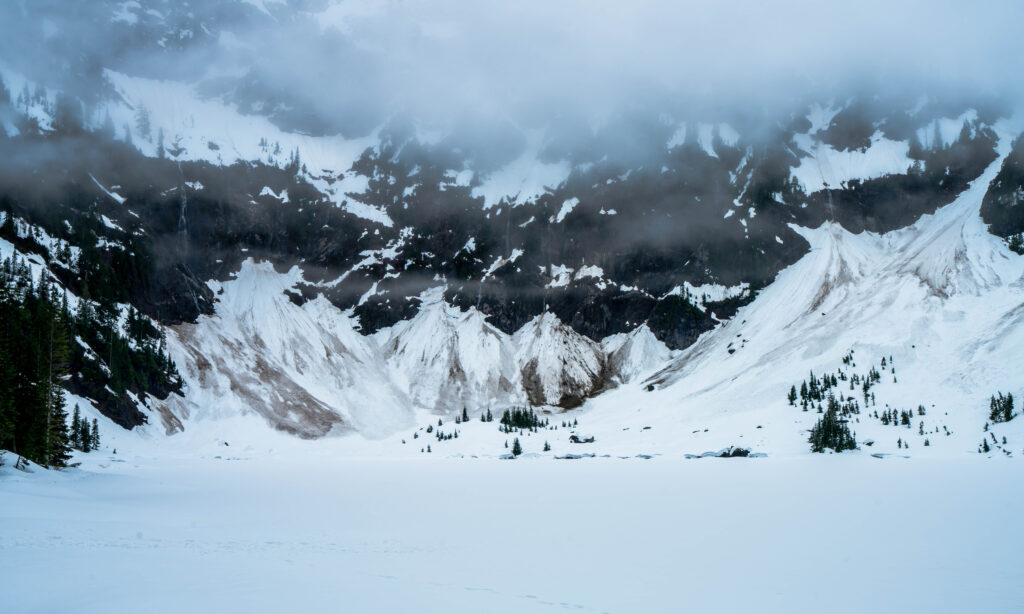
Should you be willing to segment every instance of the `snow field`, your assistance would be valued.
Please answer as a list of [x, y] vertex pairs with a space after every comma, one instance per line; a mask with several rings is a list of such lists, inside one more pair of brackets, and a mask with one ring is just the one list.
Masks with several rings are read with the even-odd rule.
[[401, 461], [346, 459], [315, 451], [232, 461], [171, 455], [157, 459], [106, 452], [80, 456], [89, 469], [23, 474], [7, 466], [0, 470], [0, 577], [4, 578], [0, 609], [5, 612], [166, 612], [201, 611], [234, 612], [329, 611], [366, 612], [669, 612], [709, 610], [773, 612], [914, 612], [1012, 611], [1023, 606], [1021, 544], [1019, 470], [1015, 462], [878, 459], [845, 455], [807, 459], [596, 460], [556, 461], [543, 459], [467, 462], [434, 457]]

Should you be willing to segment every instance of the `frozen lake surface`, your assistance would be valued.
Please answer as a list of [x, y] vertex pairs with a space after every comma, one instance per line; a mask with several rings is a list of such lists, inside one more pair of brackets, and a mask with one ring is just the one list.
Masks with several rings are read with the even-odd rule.
[[392, 460], [285, 455], [233, 460], [205, 458], [119, 458], [93, 454], [84, 469], [28, 474], [0, 468], [0, 612], [557, 612], [655, 612], [718, 611], [793, 612], [1007, 612], [1024, 610], [1024, 533], [1020, 463], [1007, 459], [877, 459], [862, 455], [793, 458], [654, 460], [524, 458], [516, 460], [435, 458]]

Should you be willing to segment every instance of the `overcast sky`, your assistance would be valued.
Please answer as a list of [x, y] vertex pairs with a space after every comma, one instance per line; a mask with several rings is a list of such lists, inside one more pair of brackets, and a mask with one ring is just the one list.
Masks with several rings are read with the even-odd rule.
[[[47, 69], [67, 65], [67, 57], [90, 57], [93, 64], [115, 65], [129, 71], [192, 79], [251, 71], [263, 84], [283, 88], [323, 115], [351, 117], [369, 127], [390, 114], [405, 113], [423, 121], [458, 121], [472, 115], [511, 120], [519, 125], [544, 124], [565, 116], [599, 120], [615, 108], [643, 105], [680, 115], [786, 104], [807, 96], [842, 99], [852, 94], [917, 96], [923, 90], [939, 96], [997, 94], [1020, 101], [1024, 48], [1019, 39], [1024, 19], [1024, 1], [866, 0], [839, 2], [810, 1], [522, 0], [498, 2], [475, 0], [211, 0], [189, 4], [182, 0], [89, 0], [4, 0], [0, 15], [0, 61], [10, 65], [31, 65], [43, 80]], [[143, 22], [176, 12], [214, 26], [217, 44], [185, 42], [184, 51], [150, 41], [147, 50], [118, 35], [131, 30], [123, 15], [138, 14]], [[123, 19], [110, 25], [112, 14]]]
[[800, 0], [763, 1], [563, 0], [522, 0], [515, 2], [354, 0], [326, 9], [318, 18], [326, 28], [337, 28], [379, 62], [381, 94], [426, 111], [449, 105], [500, 111], [550, 103], [599, 112], [605, 107], [651, 95], [696, 96], [730, 104], [753, 97], [769, 100], [800, 94], [843, 94], [855, 88], [917, 88], [1019, 92], [1019, 69], [1024, 63], [1020, 34], [1024, 18], [1024, 2], [930, 0], [831, 2]]

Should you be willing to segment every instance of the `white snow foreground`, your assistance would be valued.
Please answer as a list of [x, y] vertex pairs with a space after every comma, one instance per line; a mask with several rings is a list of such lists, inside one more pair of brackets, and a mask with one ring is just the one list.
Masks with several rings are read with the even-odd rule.
[[573, 331], [550, 313], [540, 314], [511, 337], [486, 322], [484, 314], [472, 307], [463, 312], [445, 302], [441, 286], [420, 295], [420, 309], [414, 317], [368, 337], [359, 333], [356, 320], [321, 297], [298, 305], [287, 295], [302, 278], [298, 267], [281, 274], [270, 265], [248, 259], [232, 281], [210, 284], [219, 295], [215, 315], [172, 328], [168, 348], [186, 383], [185, 399], [173, 396], [160, 408], [162, 423], [172, 433], [197, 420], [215, 420], [256, 413], [275, 428], [308, 438], [354, 431], [371, 438], [382, 438], [412, 425], [416, 410], [447, 416], [508, 408], [512, 406], [576, 404], [605, 385], [612, 375], [617, 383], [654, 371], [670, 353], [645, 326], [621, 338], [610, 360], [599, 344]]
[[[985, 229], [977, 211], [1000, 158], [954, 202], [906, 229], [882, 235], [849, 233], [835, 224], [800, 230], [813, 248], [729, 321], [683, 352], [668, 352], [645, 327], [595, 343], [543, 313], [510, 337], [490, 327], [479, 312], [447, 306], [437, 290], [426, 294], [418, 316], [371, 337], [360, 335], [350, 316], [320, 298], [297, 305], [286, 296], [301, 276], [248, 260], [233, 280], [217, 285], [217, 314], [172, 330], [168, 343], [187, 383], [187, 396], [164, 404], [164, 425], [185, 430], [169, 438], [150, 426], [124, 432], [101, 417], [102, 449], [73, 457], [82, 467], [60, 471], [14, 469], [9, 452], [0, 460], [0, 612], [154, 612], [547, 612], [812, 611], [859, 612], [1009, 612], [1024, 600], [1019, 511], [1024, 503], [1017, 458], [1024, 454], [1024, 417], [986, 427], [988, 396], [1000, 390], [1021, 398], [1019, 359], [1024, 342], [1024, 261]], [[864, 373], [870, 366], [883, 371], [876, 403], [853, 423], [861, 451], [806, 460], [806, 432], [818, 415], [786, 404], [785, 393], [811, 371]], [[551, 420], [559, 429], [507, 434], [473, 416], [470, 422], [437, 424], [437, 409], [456, 399], [523, 401], [523, 365], [535, 364], [539, 391], [548, 399], [588, 385], [595, 372], [622, 384]], [[878, 424], [867, 411], [926, 406], [908, 427]], [[683, 457], [740, 445], [769, 455], [755, 460]], [[511, 438], [519, 437], [525, 453], [516, 461], [498, 460]], [[1010, 441], [997, 452], [975, 453], [981, 437]], [[569, 421], [596, 438], [592, 444], [571, 444]], [[442, 441], [425, 432], [424, 422], [460, 437]], [[68, 395], [87, 418], [100, 416], [86, 400]]]
[[153, 458], [151, 448], [104, 450], [78, 456], [82, 469], [26, 473], [0, 466], [0, 612], [152, 613], [213, 612], [399, 612], [490, 613], [727, 611], [769, 613], [816, 612], [827, 601], [829, 612], [1012, 612], [1024, 598], [1024, 564], [1019, 554], [1021, 493], [1017, 463], [929, 459], [889, 462], [843, 454], [810, 462], [794, 459], [667, 461], [516, 462], [437, 459], [370, 463], [333, 457], [324, 441], [295, 442], [295, 449], [257, 456], [237, 445], [193, 449], [179, 457]]

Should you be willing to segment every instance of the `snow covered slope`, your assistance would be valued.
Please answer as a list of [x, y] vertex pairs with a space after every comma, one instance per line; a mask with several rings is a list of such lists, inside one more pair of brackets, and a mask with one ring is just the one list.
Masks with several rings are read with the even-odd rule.
[[515, 333], [513, 339], [517, 349], [516, 359], [523, 371], [523, 380], [530, 402], [536, 405], [573, 405], [594, 392], [603, 382], [604, 358], [599, 345], [571, 329], [549, 311], [537, 316]]
[[[620, 388], [586, 403], [588, 430], [595, 431], [594, 423], [607, 426], [606, 437], [617, 431], [625, 412], [637, 407], [644, 421], [658, 425], [645, 443], [653, 449], [683, 446], [700, 452], [737, 444], [775, 453], [806, 451], [806, 431], [818, 416], [787, 405], [785, 394], [813, 371], [820, 373], [842, 367], [841, 358], [852, 350], [857, 371], [880, 366], [880, 357], [890, 358], [873, 409], [927, 407], [922, 436], [917, 424], [896, 431], [862, 415], [853, 426], [859, 441], [874, 440], [874, 451], [901, 452], [905, 441], [918, 453], [974, 453], [985, 433], [989, 396], [1000, 390], [1020, 394], [1019, 356], [1024, 334], [1024, 258], [1009, 251], [1000, 239], [988, 233], [979, 215], [979, 206], [1015, 135], [1004, 124], [999, 157], [956, 201], [905, 229], [885, 234], [853, 234], [829, 222], [816, 229], [796, 228], [813, 245], [810, 253], [780, 274], [776, 281], [725, 325], [706, 334], [648, 381]], [[1009, 423], [998, 428], [998, 435], [1021, 432], [1021, 424]]]
[[[187, 403], [166, 412], [176, 420], [258, 413], [277, 428], [311, 438], [350, 428], [365, 435], [392, 441], [418, 417], [525, 404], [551, 409], [583, 406], [570, 414], [598, 438], [592, 449], [608, 453], [697, 453], [737, 445], [772, 454], [806, 453], [806, 433], [818, 415], [787, 404], [786, 393], [813, 372], [820, 374], [843, 369], [850, 374], [881, 368], [884, 375], [873, 390], [877, 398], [852, 423], [863, 449], [881, 453], [963, 454], [975, 452], [984, 432], [988, 397], [1000, 391], [1022, 393], [1016, 367], [1024, 333], [1024, 261], [984, 228], [978, 208], [1016, 133], [1004, 124], [999, 157], [953, 203], [897, 232], [852, 234], [833, 222], [814, 228], [791, 227], [811, 244], [811, 250], [733, 317], [683, 351], [671, 352], [646, 325], [598, 343], [576, 332], [548, 311], [537, 316], [510, 337], [493, 327], [475, 307], [462, 311], [446, 302], [440, 287], [421, 294], [418, 315], [372, 336], [361, 336], [349, 315], [322, 298], [300, 304], [286, 295], [302, 278], [298, 270], [277, 274], [270, 265], [247, 262], [233, 280], [222, 285], [216, 316], [176, 328], [171, 347], [188, 384]], [[445, 443], [445, 453], [498, 453], [495, 429], [475, 424], [464, 429], [458, 443]], [[897, 431], [877, 420], [874, 411], [922, 407], [929, 411]], [[1024, 420], [992, 427], [992, 434], [1016, 436]], [[554, 431], [544, 436], [563, 454], [569, 432]], [[839, 395], [861, 396], [840, 387]]]
[[662, 366], [669, 360], [672, 354], [665, 344], [658, 340], [646, 324], [642, 324], [633, 331], [610, 336], [602, 341], [602, 348], [608, 357], [608, 370], [611, 376], [622, 382], [629, 382]]
[[792, 175], [808, 194], [828, 188], [836, 189], [843, 187], [851, 180], [865, 180], [873, 178], [904, 173], [914, 164], [914, 160], [908, 157], [909, 147], [908, 141], [894, 141], [877, 132], [871, 138], [870, 146], [862, 150], [837, 151], [833, 147], [819, 142], [807, 135], [799, 135], [795, 137], [799, 146], [811, 154], [801, 159], [799, 165], [792, 169]]
[[487, 323], [483, 314], [472, 307], [463, 313], [443, 301], [443, 286], [421, 294], [421, 309], [411, 320], [401, 322], [389, 330], [383, 348], [394, 377], [417, 405], [443, 413], [458, 412], [464, 407], [474, 410], [491, 406], [498, 407], [524, 403], [525, 399], [511, 338]]
[[[423, 292], [418, 314], [370, 337], [357, 332], [355, 320], [322, 297], [301, 303], [290, 298], [302, 277], [297, 267], [280, 274], [268, 263], [256, 263], [249, 259], [230, 282], [209, 284], [218, 294], [216, 315], [172, 328], [169, 346], [187, 384], [185, 401], [174, 396], [163, 404], [163, 418], [168, 431], [188, 429], [189, 419], [228, 419], [255, 412], [275, 428], [309, 438], [353, 430], [371, 438], [389, 435], [410, 425], [416, 410], [447, 416], [517, 405], [574, 405], [603, 386], [605, 357], [601, 345], [573, 331], [551, 314], [540, 315], [511, 337], [487, 323], [483, 314], [472, 307], [464, 312], [444, 301], [442, 286]], [[652, 360], [669, 353], [646, 328], [615, 343], [622, 378], [650, 369]]]
[[235, 278], [218, 289], [217, 315], [201, 317], [198, 323], [175, 327], [169, 339], [169, 348], [187, 384], [187, 401], [167, 405], [168, 426], [173, 427], [179, 419], [223, 418], [255, 412], [275, 427], [303, 437], [319, 437], [333, 431], [354, 429], [367, 436], [382, 436], [411, 421], [411, 405], [405, 394], [380, 375], [383, 370], [383, 360], [372, 340], [357, 333], [350, 318], [321, 297], [297, 307], [285, 293], [301, 278], [297, 267], [285, 274], [277, 273], [269, 263], [257, 264], [248, 259]]

